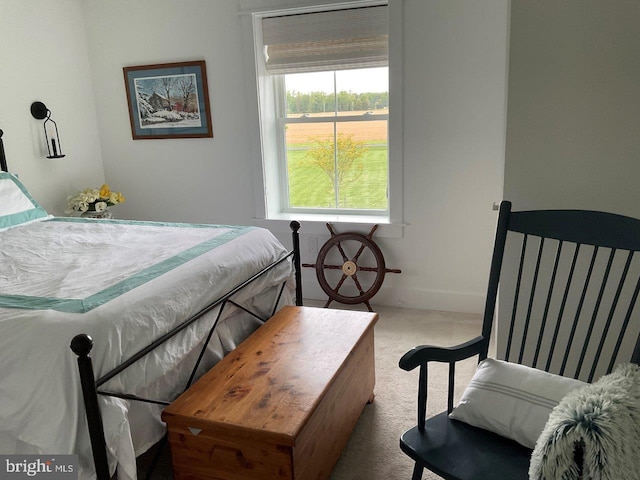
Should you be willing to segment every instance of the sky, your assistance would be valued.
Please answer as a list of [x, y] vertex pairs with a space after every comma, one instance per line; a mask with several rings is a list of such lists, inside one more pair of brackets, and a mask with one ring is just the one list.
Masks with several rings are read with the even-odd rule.
[[[388, 67], [381, 68], [372, 68], [353, 70], [344, 70], [336, 72], [336, 87], [337, 91], [349, 91], [354, 93], [377, 92], [381, 92], [388, 91]], [[291, 74], [286, 76], [286, 87], [288, 91], [295, 91], [300, 93], [304, 93], [321, 91], [327, 93], [332, 93], [334, 87], [333, 72], [312, 72], [314, 73]]]

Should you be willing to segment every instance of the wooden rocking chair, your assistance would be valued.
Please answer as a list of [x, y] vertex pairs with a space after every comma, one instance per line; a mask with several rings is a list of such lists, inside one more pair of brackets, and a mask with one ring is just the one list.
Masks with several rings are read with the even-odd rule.
[[[425, 468], [446, 479], [474, 480], [487, 479], [527, 479], [532, 450], [510, 439], [450, 418], [448, 414], [453, 410], [455, 363], [477, 355], [479, 362], [487, 358], [498, 294], [500, 285], [500, 331], [506, 339], [498, 344], [498, 358], [567, 377], [577, 378], [590, 383], [603, 374], [611, 372], [617, 363], [640, 363], [639, 313], [636, 302], [640, 288], [640, 257], [634, 253], [640, 250], [640, 220], [602, 212], [570, 210], [547, 210], [511, 212], [511, 202], [503, 201], [500, 208], [481, 335], [463, 344], [454, 347], [418, 346], [406, 353], [398, 363], [406, 372], [420, 366], [418, 392], [418, 423], [399, 438], [401, 450], [415, 461], [412, 480], [420, 480]], [[427, 370], [429, 362], [449, 363], [448, 403], [447, 411], [426, 420], [427, 386]]]

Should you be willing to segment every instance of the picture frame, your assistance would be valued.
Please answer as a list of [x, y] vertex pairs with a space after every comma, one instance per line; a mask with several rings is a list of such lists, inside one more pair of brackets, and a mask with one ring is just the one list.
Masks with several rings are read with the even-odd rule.
[[213, 136], [205, 61], [193, 61], [123, 67], [128, 107], [133, 139], [207, 138]]

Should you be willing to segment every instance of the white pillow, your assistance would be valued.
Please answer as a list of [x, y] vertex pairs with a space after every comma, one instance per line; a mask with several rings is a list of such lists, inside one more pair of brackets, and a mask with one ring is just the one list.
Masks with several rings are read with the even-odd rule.
[[0, 172], [0, 231], [20, 225], [36, 221], [45, 220], [51, 216], [34, 200], [21, 182], [16, 177], [9, 173], [5, 172]]
[[476, 373], [463, 394], [459, 404], [452, 412], [449, 417], [493, 432], [516, 441], [526, 447], [533, 449], [553, 409], [565, 395], [577, 388], [587, 386], [585, 382], [552, 374], [526, 366], [493, 359], [487, 359], [479, 363]]

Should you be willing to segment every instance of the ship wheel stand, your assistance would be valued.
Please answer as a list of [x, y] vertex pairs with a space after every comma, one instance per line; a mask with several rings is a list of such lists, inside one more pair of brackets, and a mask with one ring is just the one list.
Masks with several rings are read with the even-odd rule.
[[[386, 273], [401, 273], [400, 269], [390, 269], [386, 268], [384, 257], [380, 249], [372, 238], [379, 225], [374, 225], [368, 235], [352, 232], [337, 234], [329, 223], [325, 224], [332, 235], [321, 248], [315, 264], [305, 264], [301, 266], [315, 268], [318, 281], [322, 289], [329, 297], [324, 307], [328, 307], [333, 300], [345, 304], [355, 304], [364, 303], [370, 312], [373, 311], [369, 301], [379, 290], [384, 280]], [[354, 283], [359, 293], [353, 296], [340, 293], [340, 288], [349, 280]], [[342, 270], [342, 276], [333, 287], [325, 274], [326, 270]], [[370, 272], [375, 275], [370, 283], [361, 282], [358, 276], [358, 272]], [[358, 263], [363, 254], [374, 262], [375, 266], [363, 266]], [[342, 265], [330, 264], [327, 257], [336, 258], [336, 253], [342, 260]], [[352, 257], [346, 253], [356, 251]]]

